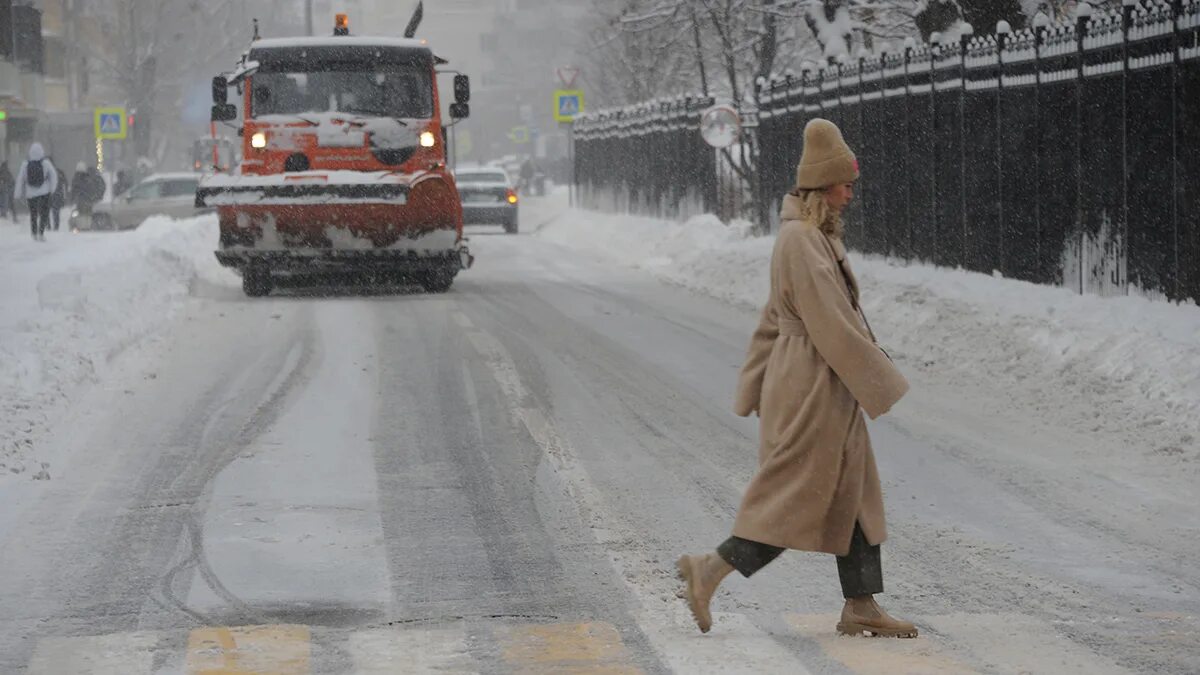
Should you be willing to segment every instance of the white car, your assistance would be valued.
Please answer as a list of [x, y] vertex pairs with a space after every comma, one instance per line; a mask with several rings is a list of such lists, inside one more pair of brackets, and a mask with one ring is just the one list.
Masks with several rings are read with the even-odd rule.
[[111, 201], [98, 203], [94, 206], [90, 226], [76, 211], [72, 213], [71, 228], [99, 230], [122, 230], [136, 228], [150, 216], [163, 215], [175, 218], [186, 218], [205, 212], [195, 207], [195, 195], [202, 176], [198, 173], [163, 173], [151, 175]]
[[518, 197], [516, 191], [505, 171], [501, 167], [461, 168], [454, 174], [463, 209], [464, 225], [478, 225], [485, 224], [502, 225], [508, 234], [517, 234], [519, 226]]

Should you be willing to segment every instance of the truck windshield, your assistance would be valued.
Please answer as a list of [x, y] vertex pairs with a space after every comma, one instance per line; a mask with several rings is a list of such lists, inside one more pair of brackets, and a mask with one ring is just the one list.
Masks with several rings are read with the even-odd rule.
[[378, 68], [363, 64], [348, 64], [343, 67], [327, 67], [315, 72], [260, 71], [251, 78], [253, 117], [260, 117], [268, 115], [337, 112], [369, 117], [414, 118], [423, 119], [432, 118], [433, 98], [429, 70], [415, 65], [385, 64]]

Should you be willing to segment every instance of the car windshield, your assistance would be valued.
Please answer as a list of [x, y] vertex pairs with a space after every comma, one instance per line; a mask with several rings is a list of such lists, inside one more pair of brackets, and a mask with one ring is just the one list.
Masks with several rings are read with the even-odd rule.
[[339, 112], [363, 116], [424, 119], [432, 117], [433, 105], [432, 87], [429, 72], [419, 65], [383, 64], [376, 66], [359, 63], [348, 63], [323, 68], [315, 72], [259, 72], [251, 80], [253, 117], [260, 117], [268, 115]]
[[163, 183], [156, 179], [143, 182], [132, 188], [128, 193], [128, 197], [132, 200], [140, 200], [153, 199], [162, 196]]
[[171, 179], [164, 181], [161, 190], [162, 197], [190, 197], [195, 195], [199, 183], [198, 179], [183, 178], [181, 179]]
[[505, 173], [501, 171], [473, 171], [471, 172], [460, 172], [455, 176], [458, 183], [507, 183], [507, 177]]

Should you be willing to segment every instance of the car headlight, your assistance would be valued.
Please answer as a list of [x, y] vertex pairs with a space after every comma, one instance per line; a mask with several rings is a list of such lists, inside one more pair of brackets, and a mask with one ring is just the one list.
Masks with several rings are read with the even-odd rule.
[[251, 145], [253, 148], [260, 149], [265, 148], [267, 144], [266, 134], [263, 132], [257, 132], [251, 136]]
[[430, 148], [436, 146], [436, 137], [431, 131], [425, 131], [420, 134], [420, 145], [423, 147]]

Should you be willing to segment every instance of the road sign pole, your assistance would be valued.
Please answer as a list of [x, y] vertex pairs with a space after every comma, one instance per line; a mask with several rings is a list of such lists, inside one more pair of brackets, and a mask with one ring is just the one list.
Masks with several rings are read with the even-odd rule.
[[569, 184], [568, 188], [569, 200], [569, 208], [576, 208], [577, 198], [575, 156], [575, 141], [573, 133], [573, 123], [567, 123], [568, 149], [568, 161], [569, 167], [568, 172]]

